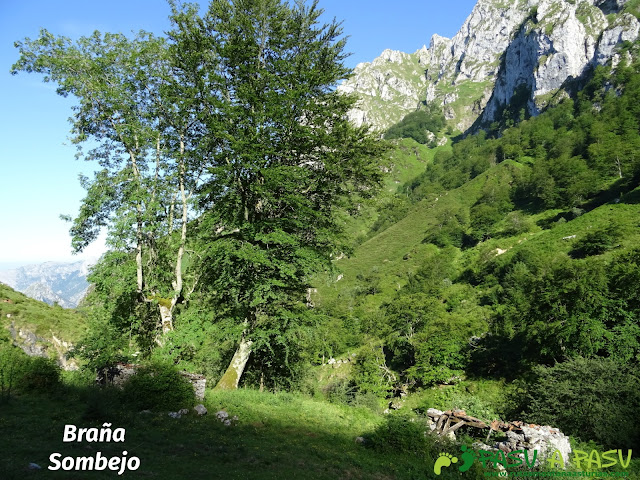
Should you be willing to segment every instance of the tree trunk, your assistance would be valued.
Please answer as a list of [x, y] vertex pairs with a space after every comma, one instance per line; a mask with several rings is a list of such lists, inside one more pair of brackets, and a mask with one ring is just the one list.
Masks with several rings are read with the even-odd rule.
[[161, 304], [159, 304], [159, 307], [162, 325], [162, 331], [163, 335], [170, 331], [174, 330], [173, 325], [172, 308]]
[[235, 353], [231, 362], [225, 373], [220, 380], [215, 388], [217, 389], [230, 390], [237, 389], [241, 377], [251, 352], [252, 341], [247, 340], [243, 337], [238, 348]]

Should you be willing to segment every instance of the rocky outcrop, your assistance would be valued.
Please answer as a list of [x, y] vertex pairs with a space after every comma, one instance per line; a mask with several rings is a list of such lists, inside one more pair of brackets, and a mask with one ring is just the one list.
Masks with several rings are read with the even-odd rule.
[[457, 34], [451, 40], [434, 34], [429, 45], [411, 54], [387, 50], [371, 63], [358, 64], [354, 76], [339, 87], [340, 91], [357, 93], [362, 99], [349, 116], [356, 125], [369, 124], [380, 130], [387, 128], [424, 102], [442, 106], [447, 119], [460, 130], [467, 130], [478, 117], [487, 123], [496, 119], [517, 91], [526, 93], [524, 105], [530, 115], [536, 115], [567, 80], [581, 76], [590, 67], [618, 61], [617, 48], [622, 42], [635, 40], [638, 36], [640, 25], [636, 17], [623, 11], [627, 0], [520, 0], [513, 2], [498, 0], [479, 0]]
[[[634, 41], [638, 36], [640, 24], [635, 17], [627, 13], [619, 13], [609, 20], [595, 0], [584, 0], [575, 2], [542, 0], [536, 2], [530, 0], [528, 4], [537, 4], [523, 23], [506, 49], [502, 66], [498, 74], [492, 96], [483, 112], [481, 119], [484, 123], [494, 121], [511, 100], [518, 89], [524, 89], [527, 95], [526, 107], [530, 115], [536, 115], [548, 102], [553, 94], [563, 87], [566, 81], [580, 77], [592, 67], [616, 60], [616, 47], [624, 41]], [[616, 8], [609, 3], [610, 10]]]
[[407, 54], [399, 51], [385, 50], [382, 55], [370, 63], [362, 63], [356, 66], [353, 77], [339, 86], [340, 91], [346, 93], [357, 93], [360, 99], [356, 108], [349, 112], [349, 119], [356, 125], [368, 124], [379, 130], [387, 128], [400, 120], [408, 113], [415, 110], [423, 99], [425, 91], [426, 83], [423, 73], [424, 69], [420, 64], [419, 57], [415, 54]]
[[76, 362], [67, 358], [67, 354], [73, 345], [70, 343], [60, 339], [52, 334], [50, 339], [38, 335], [28, 328], [23, 326], [18, 326], [13, 322], [9, 325], [8, 330], [14, 345], [20, 348], [29, 356], [36, 356], [48, 358], [54, 357], [60, 367], [65, 370], [77, 370], [78, 366]]

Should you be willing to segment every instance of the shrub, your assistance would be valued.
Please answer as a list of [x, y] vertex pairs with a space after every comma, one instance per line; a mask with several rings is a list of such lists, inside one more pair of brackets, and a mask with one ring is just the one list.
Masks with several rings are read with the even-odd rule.
[[13, 346], [2, 344], [0, 347], [0, 402], [8, 401], [11, 396], [12, 391], [16, 386], [18, 379], [20, 367], [20, 353]]
[[56, 388], [60, 383], [60, 368], [53, 360], [41, 357], [31, 357], [22, 363], [20, 371], [18, 384], [21, 389], [27, 391], [33, 391], [48, 392]]
[[617, 224], [613, 223], [605, 228], [600, 229], [587, 233], [585, 236], [574, 243], [574, 248], [569, 254], [575, 258], [582, 258], [588, 256], [599, 255], [615, 247], [622, 235], [621, 228]]
[[617, 448], [640, 448], [640, 434], [632, 421], [640, 407], [640, 379], [628, 368], [609, 359], [599, 358], [589, 359], [578, 358], [550, 367], [539, 366], [534, 369], [533, 380], [529, 383], [522, 383], [520, 391], [514, 392], [515, 401], [524, 415], [524, 420], [557, 426], [567, 433], [585, 440], [593, 440], [606, 447]]
[[372, 394], [380, 398], [386, 397], [392, 385], [392, 379], [391, 374], [385, 363], [385, 356], [381, 346], [369, 344], [359, 352], [353, 367], [353, 380], [359, 393], [364, 394]]
[[368, 439], [368, 445], [379, 451], [408, 453], [418, 455], [425, 455], [429, 446], [429, 441], [426, 435], [428, 427], [424, 421], [417, 418], [399, 414], [391, 414], [385, 417], [385, 421], [377, 427]]
[[191, 383], [179, 374], [172, 365], [157, 363], [140, 367], [135, 375], [131, 376], [124, 385], [123, 394], [126, 402], [136, 409], [141, 410], [147, 409], [156, 410], [173, 410], [194, 405], [195, 397]]

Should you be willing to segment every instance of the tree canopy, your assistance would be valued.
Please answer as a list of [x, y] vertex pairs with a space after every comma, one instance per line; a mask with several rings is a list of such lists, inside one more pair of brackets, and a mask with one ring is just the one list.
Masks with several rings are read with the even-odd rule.
[[[276, 0], [213, 0], [203, 16], [195, 5], [170, 2], [172, 28], [164, 39], [142, 32], [132, 39], [119, 34], [95, 34], [73, 41], [41, 30], [39, 38], [16, 43], [21, 55], [13, 70], [44, 74], [44, 80], [57, 83], [59, 95], [73, 95], [79, 100], [72, 119], [73, 141], [81, 145], [90, 140], [91, 150], [80, 153], [100, 166], [93, 179], [82, 178], [87, 194], [71, 228], [74, 247], [78, 252], [95, 239], [101, 228], [107, 228], [112, 252], [94, 272], [94, 283], [104, 286], [102, 303], [113, 303], [105, 315], [118, 318], [118, 325], [139, 323], [140, 305], [157, 305], [160, 315], [157, 324], [164, 334], [173, 330], [174, 309], [194, 292], [218, 309], [210, 320], [230, 319], [246, 342], [261, 351], [273, 351], [273, 342], [287, 343], [281, 333], [293, 317], [291, 311], [301, 308], [311, 275], [329, 264], [330, 255], [341, 249], [342, 218], [362, 198], [372, 194], [382, 175], [375, 159], [386, 148], [363, 128], [354, 128], [345, 117], [355, 98], [336, 92], [337, 83], [351, 73], [343, 64], [345, 43], [339, 23], [320, 24], [318, 2], [289, 4]], [[113, 273], [135, 260], [136, 275]], [[123, 292], [118, 301], [111, 296], [114, 291]], [[147, 324], [146, 332], [158, 330]]]

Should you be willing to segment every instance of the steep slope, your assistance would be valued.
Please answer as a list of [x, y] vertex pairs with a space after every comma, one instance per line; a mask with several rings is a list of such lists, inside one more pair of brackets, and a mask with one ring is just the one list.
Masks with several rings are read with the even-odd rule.
[[75, 362], [66, 360], [65, 354], [71, 346], [86, 330], [86, 318], [82, 313], [72, 310], [64, 309], [59, 306], [50, 306], [42, 302], [29, 298], [5, 285], [0, 282], [0, 341], [5, 338], [31, 356], [54, 357], [63, 368], [70, 369], [76, 368]]
[[442, 106], [447, 119], [461, 131], [466, 131], [479, 116], [485, 124], [499, 119], [504, 108], [518, 92], [529, 115], [537, 115], [566, 81], [580, 76], [592, 66], [619, 61], [616, 46], [637, 39], [640, 26], [632, 3], [625, 0], [520, 0], [516, 2], [504, 2], [500, 0], [479, 0], [458, 33], [451, 40], [434, 34], [429, 45], [412, 54], [387, 50], [373, 62], [357, 65], [353, 77], [340, 86], [341, 91], [358, 93], [361, 103], [351, 113], [351, 120], [358, 125], [367, 123], [383, 131], [424, 102]]

